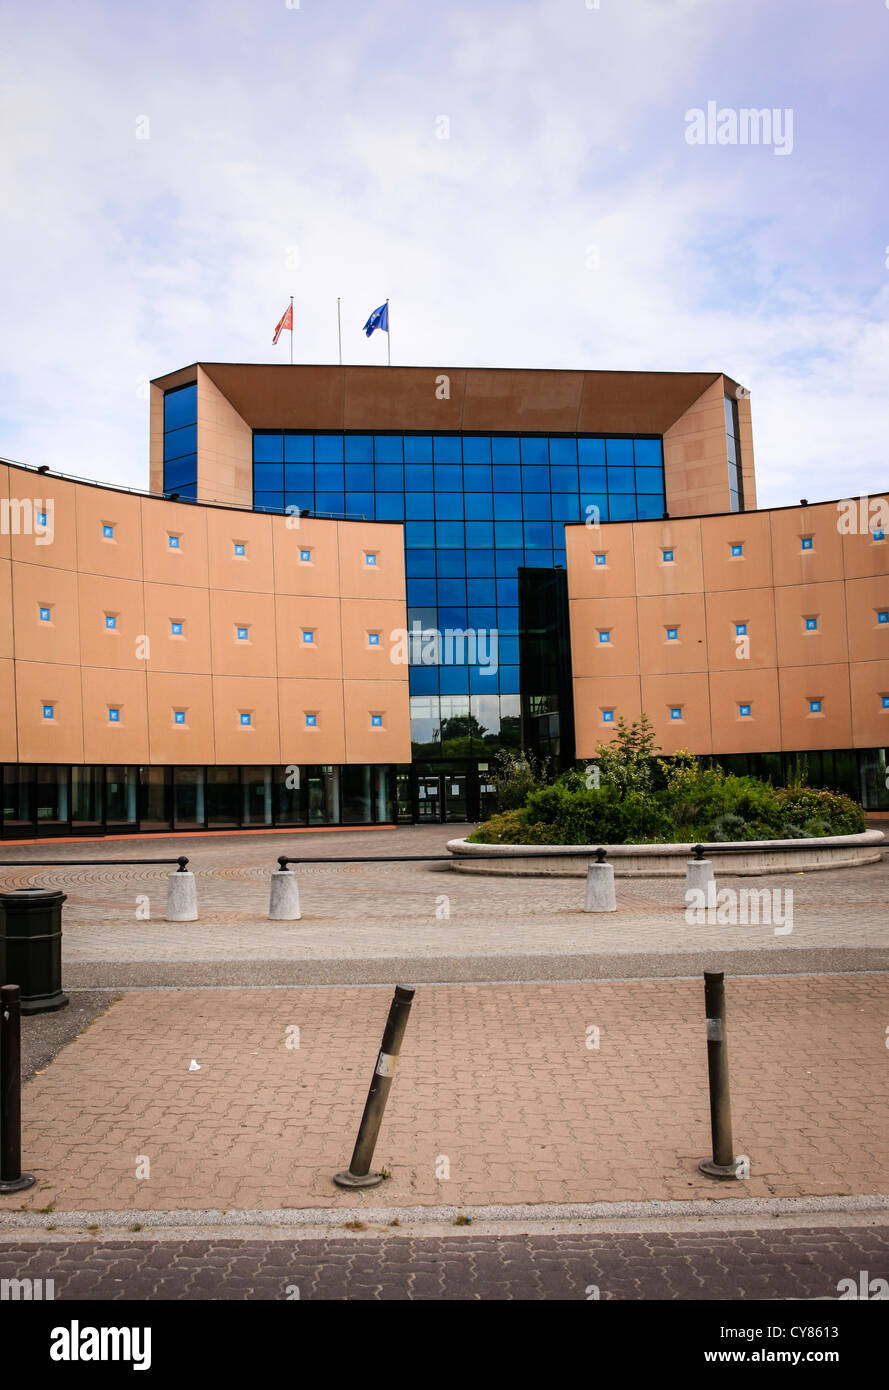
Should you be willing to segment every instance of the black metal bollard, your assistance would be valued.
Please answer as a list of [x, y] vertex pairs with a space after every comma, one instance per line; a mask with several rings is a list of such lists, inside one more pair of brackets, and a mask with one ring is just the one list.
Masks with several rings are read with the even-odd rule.
[[334, 1182], [341, 1187], [362, 1188], [375, 1186], [384, 1180], [381, 1173], [369, 1173], [371, 1164], [415, 991], [412, 987], [397, 986], [391, 1003], [378, 1058], [372, 1079], [349, 1169], [334, 1175]]
[[69, 1002], [61, 987], [62, 965], [61, 959], [62, 907], [67, 895], [58, 890], [20, 889], [0, 892], [0, 935], [4, 939], [5, 953], [3, 985], [9, 980], [17, 981], [21, 989], [21, 1012], [26, 1015], [61, 1009]]
[[745, 1156], [735, 1157], [733, 1147], [728, 1061], [727, 1049], [724, 972], [704, 972], [710, 1109], [713, 1157], [700, 1162], [699, 1169], [708, 1176], [724, 1179], [735, 1179], [749, 1176], [749, 1163]]
[[35, 1176], [21, 1171], [21, 1026], [20, 989], [18, 985], [4, 985], [0, 990], [0, 1194], [20, 1191], [35, 1185]]

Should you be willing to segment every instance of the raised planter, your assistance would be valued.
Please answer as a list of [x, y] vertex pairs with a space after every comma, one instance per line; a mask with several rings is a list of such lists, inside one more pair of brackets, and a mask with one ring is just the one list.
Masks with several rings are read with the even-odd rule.
[[[883, 831], [871, 830], [854, 835], [800, 839], [706, 844], [705, 857], [712, 862], [715, 873], [731, 875], [756, 875], [846, 868], [879, 862], [885, 838]], [[479, 874], [534, 876], [584, 877], [598, 846], [537, 846], [475, 844], [459, 838], [447, 842], [447, 848], [454, 857], [453, 869]], [[649, 844], [604, 846], [616, 877], [683, 876], [693, 845], [687, 844]]]

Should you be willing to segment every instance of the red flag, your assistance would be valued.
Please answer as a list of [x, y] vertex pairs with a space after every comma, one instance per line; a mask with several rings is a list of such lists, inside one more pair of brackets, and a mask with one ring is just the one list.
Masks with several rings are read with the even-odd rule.
[[292, 309], [293, 307], [291, 302], [281, 318], [276, 328], [273, 339], [273, 345], [277, 343], [280, 334], [283, 330], [288, 329], [292, 332], [293, 330]]

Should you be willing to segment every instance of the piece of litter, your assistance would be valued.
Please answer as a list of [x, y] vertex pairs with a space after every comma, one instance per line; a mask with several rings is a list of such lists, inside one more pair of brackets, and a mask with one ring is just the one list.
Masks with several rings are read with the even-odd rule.
[[195, 1059], [192, 1059], [190, 1065], [188, 1069], [191, 1073], [201, 1069], [200, 1066]]

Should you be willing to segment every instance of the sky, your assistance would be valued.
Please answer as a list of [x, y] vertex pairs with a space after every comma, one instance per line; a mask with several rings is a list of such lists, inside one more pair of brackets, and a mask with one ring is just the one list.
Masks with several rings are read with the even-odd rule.
[[[0, 257], [3, 309], [0, 343], [0, 456], [125, 486], [148, 487], [148, 380], [195, 361], [289, 362], [289, 334], [272, 347], [274, 325], [294, 294], [294, 361], [337, 362], [337, 297], [342, 299], [344, 362], [385, 364], [386, 337], [360, 331], [371, 310], [390, 297], [392, 362], [404, 365], [723, 371], [751, 390], [759, 506], [853, 495], [889, 486], [885, 439], [889, 377], [888, 0], [400, 0], [155, 0], [148, 6], [105, 0], [0, 0]], [[694, 110], [751, 108], [779, 113], [770, 144], [730, 143], [731, 117], [721, 119], [722, 143], [691, 143]]]

